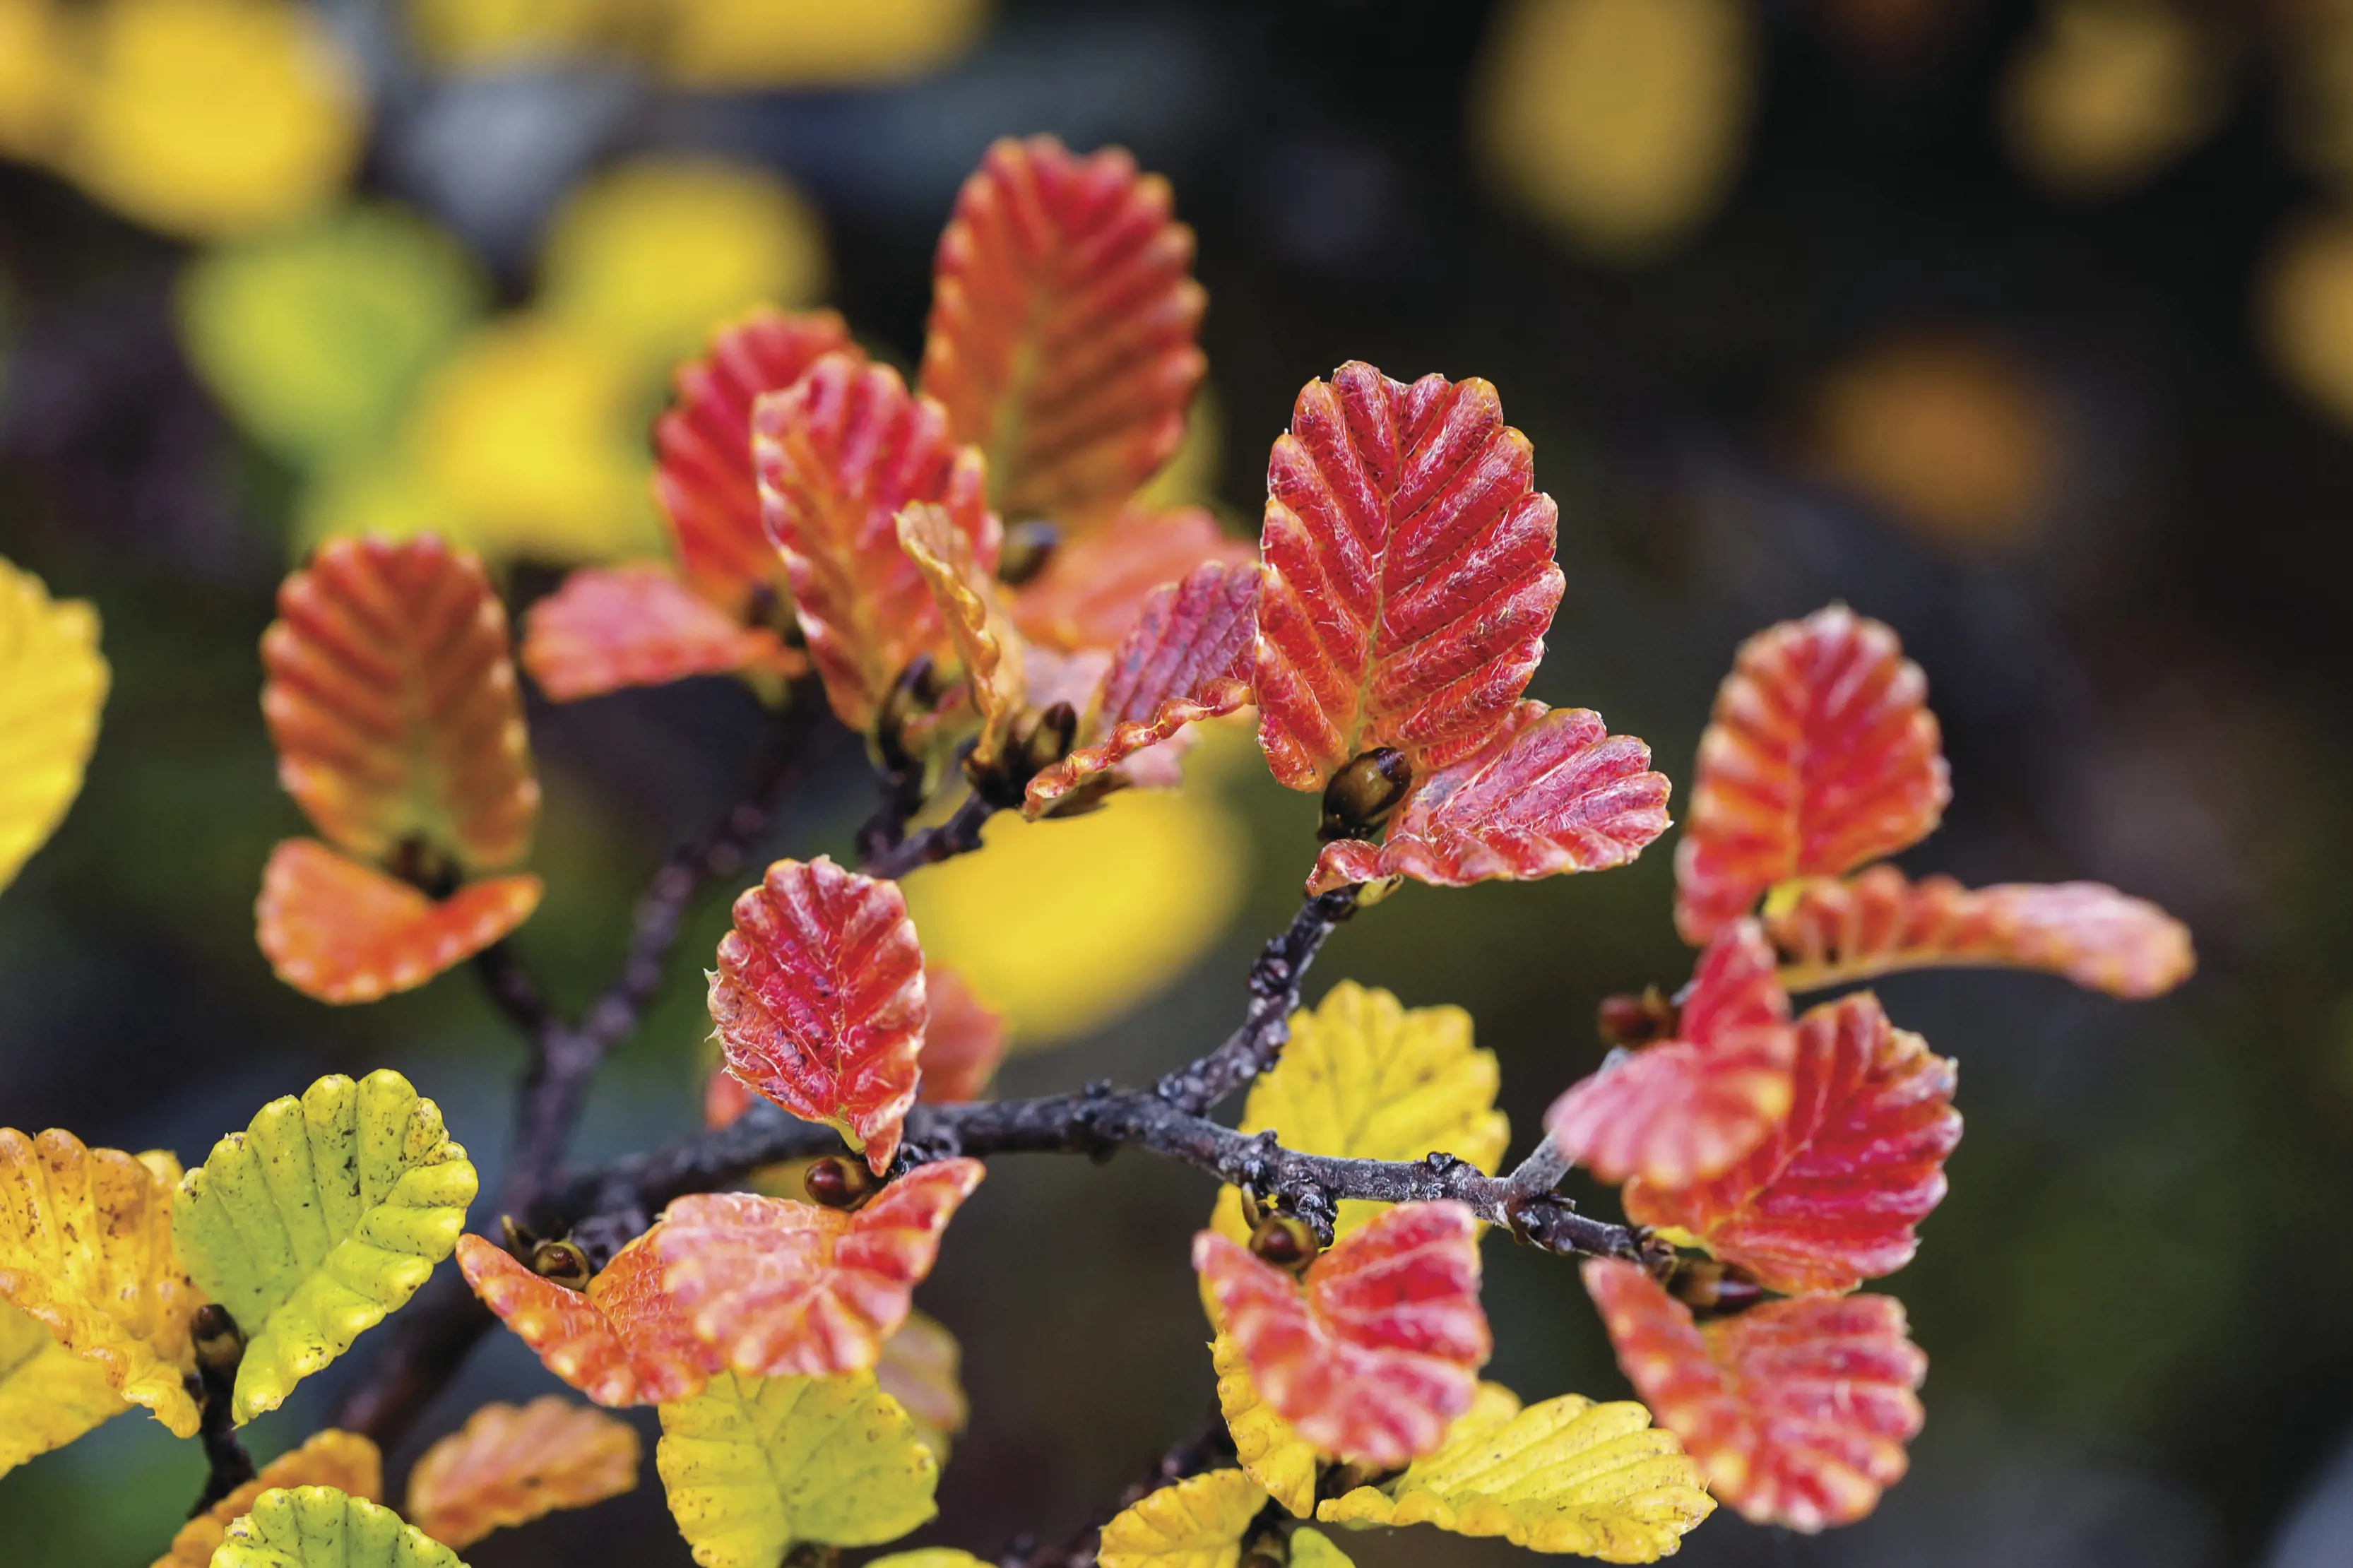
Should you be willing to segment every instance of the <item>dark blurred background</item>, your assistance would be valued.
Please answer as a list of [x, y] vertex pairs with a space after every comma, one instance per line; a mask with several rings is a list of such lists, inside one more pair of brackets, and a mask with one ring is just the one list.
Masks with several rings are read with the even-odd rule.
[[[1904, 863], [1978, 881], [2094, 877], [2166, 903], [2196, 931], [2201, 972], [2163, 1002], [2126, 1006], [2040, 976], [1938, 973], [1884, 984], [1890, 1011], [1962, 1063], [1968, 1133], [1900, 1294], [1933, 1361], [1912, 1475], [1859, 1527], [1807, 1540], [1716, 1517], [1684, 1543], [1697, 1564], [2329, 1565], [2353, 1562], [2353, 1003], [2345, 592], [2353, 548], [2353, 10], [2340, 0], [1556, 0], [1090, 5], [964, 0], [0, 0], [0, 553], [100, 608], [115, 685], [81, 801], [0, 902], [0, 1121], [200, 1159], [214, 1136], [322, 1072], [400, 1067], [491, 1172], [519, 1048], [465, 972], [377, 1006], [331, 1012], [275, 984], [250, 937], [261, 862], [301, 821], [274, 784], [255, 648], [280, 573], [323, 531], [436, 526], [491, 557], [519, 605], [571, 563], [653, 552], [642, 434], [670, 361], [751, 297], [839, 306], [877, 353], [908, 365], [919, 353], [933, 243], [961, 177], [999, 133], [1124, 143], [1174, 181], [1209, 294], [1206, 416], [1164, 494], [1205, 499], [1253, 533], [1266, 449], [1300, 384], [1345, 359], [1493, 380], [1559, 505], [1567, 592], [1535, 692], [1649, 739], [1682, 795], [1712, 690], [1744, 634], [1837, 598], [1895, 625], [1929, 676], [1956, 784], [1947, 826]], [[920, 1300], [964, 1339], [974, 1413], [923, 1540], [994, 1552], [1016, 1531], [1066, 1531], [1198, 1422], [1212, 1384], [1185, 1250], [1213, 1194], [1187, 1171], [1134, 1156], [999, 1161]], [[1124, 800], [1084, 824], [996, 826], [988, 853], [913, 879], [918, 923], [1017, 1018], [1006, 1094], [1156, 1073], [1230, 1026], [1251, 948], [1286, 919], [1312, 853], [1313, 801], [1278, 790], [1237, 737], [1214, 742], [1186, 796]], [[1683, 977], [1666, 845], [1611, 875], [1398, 896], [1337, 935], [1308, 990], [1346, 976], [1472, 1011], [1524, 1150], [1548, 1099], [1598, 1061], [1597, 998]], [[727, 796], [759, 722], [748, 692], [711, 680], [531, 714], [548, 799], [534, 860], [550, 898], [518, 945], [574, 1001], [602, 981], [644, 876]], [[198, 1486], [198, 1452], [131, 1417], [0, 1479], [0, 1558], [12, 1564], [145, 1563]], [[577, 1153], [590, 1157], [690, 1132], [708, 1058], [698, 971], [724, 920], [710, 901], [659, 1008], [600, 1081]], [[1500, 1243], [1486, 1249], [1499, 1376], [1527, 1396], [1626, 1391], [1570, 1267]], [[474, 1564], [686, 1563], [649, 1466], [638, 1494], [471, 1547]], [[810, 781], [767, 851], [844, 854], [867, 787], [847, 763]], [[394, 1467], [482, 1401], [555, 1388], [516, 1341], [494, 1335]], [[1366, 1564], [1502, 1563], [1510, 1550], [1424, 1531], [1344, 1542]], [[248, 1434], [264, 1456], [299, 1441], [383, 1332]]]

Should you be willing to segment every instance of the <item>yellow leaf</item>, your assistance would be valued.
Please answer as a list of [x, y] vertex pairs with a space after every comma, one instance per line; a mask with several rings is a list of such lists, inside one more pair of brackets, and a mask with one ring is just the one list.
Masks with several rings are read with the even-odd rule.
[[1229, 1335], [1219, 1332], [1212, 1346], [1219, 1403], [1244, 1471], [1290, 1512], [1303, 1519], [1313, 1513], [1319, 1467], [1324, 1457], [1298, 1435], [1294, 1426], [1263, 1400], [1249, 1373], [1245, 1360]]
[[267, 1490], [254, 1501], [250, 1512], [231, 1523], [211, 1561], [211, 1568], [466, 1568], [453, 1552], [402, 1521], [390, 1509], [323, 1485]]
[[199, 1415], [183, 1382], [195, 1367], [188, 1324], [199, 1301], [174, 1252], [170, 1189], [180, 1174], [176, 1159], [162, 1151], [133, 1157], [118, 1150], [89, 1149], [70, 1134], [53, 1129], [30, 1139], [14, 1129], [0, 1129], [0, 1297], [39, 1321], [66, 1351], [98, 1368], [121, 1397], [146, 1407], [179, 1436], [195, 1436]]
[[1223, 1469], [1192, 1477], [1154, 1491], [1113, 1519], [1103, 1531], [1096, 1558], [1102, 1568], [1236, 1568], [1245, 1531], [1268, 1498], [1264, 1490], [1240, 1470]]
[[692, 1398], [659, 1406], [662, 1429], [656, 1461], [674, 1516], [701, 1568], [775, 1568], [797, 1542], [867, 1547], [896, 1539], [934, 1518], [938, 1465], [902, 1409], [879, 1388], [871, 1373], [824, 1378], [759, 1378], [723, 1373]]
[[638, 1435], [628, 1423], [592, 1407], [547, 1394], [524, 1406], [493, 1403], [478, 1408], [460, 1430], [438, 1440], [418, 1461], [409, 1479], [406, 1512], [420, 1530], [454, 1549], [469, 1545], [497, 1529], [525, 1523], [554, 1510], [584, 1507], [635, 1489], [641, 1454]]
[[26, 160], [45, 155], [52, 150], [70, 110], [76, 77], [76, 62], [69, 20], [56, 0], [0, 0], [0, 153]]
[[381, 1456], [374, 1442], [364, 1436], [329, 1428], [315, 1435], [300, 1447], [278, 1457], [263, 1466], [255, 1479], [239, 1487], [180, 1529], [166, 1553], [152, 1568], [207, 1568], [231, 1523], [249, 1512], [264, 1491], [306, 1486], [325, 1486], [370, 1501], [380, 1500], [383, 1486]]
[[261, 1109], [245, 1132], [228, 1134], [181, 1184], [174, 1225], [182, 1258], [201, 1289], [231, 1313], [247, 1340], [232, 1403], [237, 1424], [277, 1407], [299, 1381], [332, 1363], [365, 1330], [405, 1303], [454, 1247], [479, 1181], [463, 1148], [448, 1139], [438, 1108], [396, 1072], [382, 1069], [357, 1083], [338, 1074], [320, 1079], [301, 1099], [286, 1096]]
[[1307, 1527], [1300, 1527], [1293, 1531], [1290, 1541], [1290, 1568], [1354, 1568], [1352, 1560], [1322, 1532]]
[[6, 1303], [0, 1303], [0, 1475], [33, 1458], [63, 1446], [130, 1407], [113, 1390], [101, 1368], [68, 1352], [39, 1321]]
[[1499, 1536], [1535, 1552], [1596, 1556], [1614, 1563], [1648, 1563], [1675, 1552], [1681, 1537], [1715, 1510], [1699, 1470], [1672, 1432], [1651, 1426], [1649, 1410], [1630, 1401], [1598, 1405], [1579, 1395], [1565, 1395], [1517, 1412], [1482, 1392], [1482, 1403], [1457, 1423], [1445, 1446], [1378, 1487], [1363, 1487], [1318, 1505], [1318, 1521], [1357, 1528], [1427, 1523], [1465, 1536]]
[[976, 40], [991, 9], [987, 0], [860, 0], [855, 5], [777, 4], [776, 0], [671, 0], [662, 58], [670, 77], [683, 85], [706, 89], [766, 88], [877, 81], [913, 76], [945, 64]]
[[[884, 1342], [875, 1371], [881, 1391], [898, 1402], [939, 1464], [945, 1465], [951, 1437], [965, 1429], [969, 1409], [959, 1378], [961, 1349], [952, 1331], [920, 1310], [913, 1310], [896, 1332]], [[806, 1189], [796, 1181], [792, 1195], [799, 1195]]]
[[0, 888], [5, 888], [26, 859], [54, 831], [80, 788], [109, 684], [109, 668], [98, 650], [98, 616], [86, 602], [52, 602], [40, 580], [0, 559]]

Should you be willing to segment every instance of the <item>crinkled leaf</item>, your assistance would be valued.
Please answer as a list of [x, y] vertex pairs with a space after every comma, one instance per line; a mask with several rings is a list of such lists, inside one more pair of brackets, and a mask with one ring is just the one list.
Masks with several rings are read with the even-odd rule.
[[1191, 275], [1193, 232], [1172, 219], [1173, 199], [1166, 179], [1140, 173], [1126, 152], [1111, 148], [1080, 158], [1050, 137], [997, 141], [965, 184], [938, 247], [921, 385], [946, 407], [954, 437], [986, 452], [995, 503], [1010, 517], [1047, 516], [1081, 530], [1105, 523], [1179, 446], [1187, 405], [1207, 368], [1195, 339], [1207, 298]]
[[1652, 1426], [1651, 1412], [1632, 1401], [1601, 1404], [1570, 1394], [1520, 1410], [1500, 1405], [1475, 1409], [1453, 1428], [1445, 1446], [1393, 1478], [1321, 1502], [1317, 1519], [1362, 1528], [1427, 1523], [1465, 1536], [1499, 1536], [1532, 1551], [1590, 1556], [1615, 1563], [1650, 1563], [1676, 1552], [1681, 1538], [1715, 1510], [1698, 1469], [1672, 1432]]
[[534, 603], [527, 616], [522, 658], [525, 668], [552, 700], [571, 701], [631, 687], [661, 685], [696, 675], [762, 670], [786, 677], [806, 668], [806, 661], [765, 627], [748, 628], [658, 566], [642, 564], [575, 571], [558, 591]]
[[765, 529], [752, 457], [752, 413], [759, 395], [786, 390], [823, 354], [852, 348], [846, 323], [831, 310], [786, 314], [763, 306], [713, 331], [706, 355], [678, 367], [670, 405], [654, 425], [655, 495], [669, 521], [684, 579], [707, 599], [740, 620], [746, 617], [757, 588], [783, 589], [782, 563]]
[[873, 1371], [881, 1391], [898, 1402], [940, 1464], [945, 1465], [950, 1439], [964, 1430], [970, 1410], [960, 1379], [961, 1349], [952, 1331], [919, 1310], [913, 1310], [884, 1343]]
[[0, 1476], [43, 1453], [60, 1447], [131, 1407], [114, 1390], [102, 1366], [77, 1356], [56, 1339], [40, 1321], [0, 1300]]
[[478, 1408], [461, 1428], [435, 1443], [417, 1462], [409, 1480], [405, 1510], [419, 1530], [453, 1549], [462, 1549], [497, 1529], [522, 1524], [556, 1510], [583, 1508], [636, 1489], [642, 1448], [636, 1430], [619, 1419], [550, 1394], [522, 1406], [495, 1402]]
[[0, 559], [0, 889], [11, 882], [26, 860], [56, 829], [80, 788], [110, 683], [109, 667], [98, 650], [99, 617], [86, 602], [51, 600], [40, 580]]
[[1103, 1568], [1236, 1568], [1245, 1533], [1266, 1500], [1266, 1493], [1240, 1469], [1219, 1469], [1194, 1476], [1154, 1490], [1112, 1520], [1102, 1531], [1096, 1559]]
[[527, 850], [541, 796], [532, 768], [503, 610], [476, 559], [427, 536], [401, 542], [348, 538], [327, 542], [279, 591], [279, 615], [261, 640], [268, 678], [262, 705], [279, 756], [280, 781], [325, 837], [356, 855], [381, 859], [411, 837], [422, 837], [473, 869], [494, 869], [519, 860]]
[[1011, 610], [1018, 627], [1033, 642], [1061, 651], [1114, 647], [1134, 624], [1153, 589], [1182, 579], [1205, 562], [1234, 566], [1253, 558], [1250, 543], [1226, 536], [1209, 510], [1195, 505], [1159, 510], [1140, 504], [1128, 506], [1106, 527], [1061, 542], [1054, 549], [1043, 571], [1015, 595]]
[[229, 1133], [179, 1184], [172, 1230], [190, 1277], [205, 1294], [228, 1310], [246, 1339], [231, 1407], [238, 1424], [277, 1407], [301, 1379], [332, 1363], [364, 1331], [406, 1303], [456, 1243], [479, 1180], [463, 1147], [448, 1138], [438, 1107], [396, 1072], [383, 1068], [356, 1082], [340, 1074], [321, 1078], [300, 1098], [285, 1096], [261, 1108], [245, 1131]]
[[1610, 868], [1630, 861], [1668, 826], [1669, 780], [1650, 768], [1649, 747], [1635, 738], [1609, 735], [1599, 715], [1585, 710], [1549, 710], [1535, 700], [1522, 700], [1483, 751], [1419, 783], [1397, 814], [1382, 843], [1342, 839], [1324, 848], [1306, 889], [1310, 894], [1397, 875], [1451, 888], [1492, 879], [1530, 879], [1564, 873]]
[[2081, 985], [2132, 1000], [2161, 994], [2189, 976], [2197, 962], [2188, 929], [2155, 904], [2098, 883], [2005, 884], [1972, 890], [1944, 876], [1912, 882], [1894, 868], [1880, 864], [1847, 879], [1816, 878], [1782, 885], [1767, 900], [1765, 928], [1783, 959], [1783, 983], [1791, 990], [1814, 989], [1914, 968], [1966, 965], [2025, 967], [2056, 973]]
[[1317, 789], [1356, 755], [1380, 746], [1399, 749], [1420, 778], [1478, 753], [1506, 723], [1543, 654], [1543, 636], [1565, 587], [1554, 558], [1556, 507], [1532, 486], [1533, 452], [1525, 436], [1504, 426], [1495, 388], [1476, 377], [1457, 384], [1432, 374], [1407, 386], [1354, 361], [1299, 393], [1290, 430], [1273, 444], [1261, 550], [1267, 574], [1259, 606], [1254, 670], [1262, 745], [1276, 778], [1293, 789]]
[[934, 963], [926, 966], [927, 1022], [918, 1059], [921, 1074], [918, 1100], [933, 1103], [954, 1103], [976, 1099], [987, 1087], [1005, 1052], [1008, 1030], [1005, 1017], [984, 1002], [958, 970]]
[[1718, 1178], [1679, 1189], [1658, 1187], [1637, 1176], [1621, 1194], [1628, 1216], [1640, 1225], [1672, 1228], [1744, 1268], [1770, 1289], [1790, 1294], [1842, 1291], [1903, 1267], [1916, 1250], [1915, 1228], [1946, 1194], [1945, 1161], [1960, 1139], [1962, 1121], [1951, 1105], [1957, 1082], [1956, 1064], [1931, 1052], [1918, 1035], [1892, 1028], [1875, 996], [1862, 992], [1812, 1009], [1799, 1022], [1791, 1107], [1755, 1150]]
[[381, 1505], [325, 1485], [267, 1490], [255, 1499], [249, 1512], [231, 1522], [212, 1559], [211, 1568], [466, 1568], [455, 1553]]
[[1219, 1332], [1211, 1345], [1219, 1405], [1242, 1468], [1272, 1499], [1295, 1516], [1304, 1518], [1313, 1512], [1319, 1469], [1324, 1457], [1260, 1394], [1242, 1352], [1229, 1334]]
[[891, 688], [916, 656], [947, 649], [941, 617], [919, 565], [901, 547], [894, 518], [909, 503], [937, 503], [967, 541], [978, 571], [994, 572], [1001, 537], [996, 516], [986, 508], [981, 458], [975, 449], [955, 444], [937, 402], [910, 395], [895, 372], [846, 352], [822, 356], [791, 389], [758, 398], [753, 415], [754, 452], [765, 527], [782, 554], [796, 613], [835, 713], [853, 730], [867, 730]]
[[195, 1367], [188, 1324], [201, 1299], [190, 1286], [184, 1257], [174, 1254], [171, 1189], [181, 1175], [176, 1159], [158, 1150], [136, 1157], [117, 1150], [89, 1148], [69, 1132], [52, 1129], [31, 1138], [13, 1129], [0, 1128], [0, 1299], [38, 1321], [67, 1352], [100, 1371], [116, 1395], [149, 1410], [178, 1436], [195, 1436], [198, 1412], [183, 1382]]
[[1211, 561], [1150, 594], [1140, 617], [1120, 643], [1088, 711], [1086, 742], [1029, 781], [1024, 812], [1033, 819], [1076, 793], [1083, 799], [1130, 780], [1122, 765], [1138, 753], [1166, 742], [1188, 724], [1235, 711], [1250, 700], [1251, 646], [1260, 586], [1260, 571], [1249, 563], [1228, 565]]
[[1592, 1259], [1583, 1265], [1583, 1278], [1609, 1332], [1621, 1368], [1662, 1425], [1673, 1431], [1705, 1471], [1713, 1492], [1757, 1523], [1774, 1522], [1809, 1532], [1863, 1518], [1908, 1467], [1905, 1447], [1925, 1419], [1915, 1391], [1926, 1375], [1926, 1357], [1909, 1341], [1902, 1303], [1884, 1296], [1814, 1297], [1772, 1301], [1703, 1328], [1639, 1266], [1613, 1259]]
[[675, 1518], [701, 1568], [776, 1568], [795, 1544], [808, 1542], [850, 1547], [881, 1544], [908, 1532], [934, 1517], [938, 1467], [902, 1409], [878, 1387], [871, 1372], [834, 1377], [761, 1379], [722, 1373], [698, 1396], [661, 1405], [657, 1463]]
[[805, 1120], [826, 1121], [839, 1128], [879, 1175], [896, 1152], [902, 1121], [916, 1094], [919, 1054], [928, 1018], [922, 952], [897, 884], [849, 872], [822, 856], [811, 863], [782, 859], [771, 865], [762, 884], [740, 895], [733, 907], [733, 928], [718, 947], [718, 967], [710, 979], [709, 1005], [731, 1071], [756, 1091]]
[[280, 980], [316, 1000], [332, 1004], [365, 1003], [419, 985], [512, 932], [536, 910], [543, 887], [537, 876], [517, 873], [468, 884], [438, 903], [410, 884], [343, 856], [312, 839], [282, 840], [268, 862], [256, 908], [257, 942]]
[[1914, 844], [1936, 826], [1950, 793], [1937, 722], [1926, 705], [1926, 681], [1890, 628], [1835, 604], [1800, 621], [1782, 622], [1747, 639], [1720, 689], [1700, 745], [1687, 822], [1677, 852], [1676, 925], [1688, 942], [1704, 942], [1723, 923], [1749, 912], [1765, 889], [1791, 877], [1838, 874]]
[[207, 1568], [230, 1524], [251, 1511], [257, 1500], [266, 1491], [311, 1486], [327, 1487], [371, 1501], [381, 1501], [383, 1491], [383, 1463], [377, 1446], [364, 1436], [329, 1428], [315, 1434], [300, 1447], [264, 1464], [255, 1479], [240, 1486], [180, 1529], [164, 1556], [157, 1560], [152, 1568]]
[[1261, 1261], [1229, 1237], [1209, 1230], [1196, 1235], [1193, 1261], [1215, 1298], [1217, 1315], [1268, 1404], [1315, 1447], [1339, 1457], [1394, 1468], [1440, 1446], [1449, 1422], [1467, 1409], [1492, 1342], [1480, 1300], [1476, 1221], [1463, 1205], [1443, 1202], [1400, 1204], [1366, 1222], [1317, 1258], [1302, 1282]]
[[681, 1399], [698, 1393], [722, 1363], [716, 1352], [695, 1338], [659, 1283], [661, 1265], [644, 1237], [629, 1243], [580, 1292], [536, 1275], [501, 1248], [477, 1236], [460, 1236], [456, 1249], [461, 1270], [475, 1293], [558, 1377], [601, 1405], [617, 1407]]
[[1022, 642], [997, 593], [993, 576], [977, 566], [971, 540], [943, 506], [916, 503], [899, 512], [895, 524], [902, 549], [918, 567], [932, 595], [964, 673], [981, 727], [971, 758], [976, 767], [988, 768], [997, 762], [1026, 695]]
[[1546, 1112], [1546, 1126], [1558, 1149], [1607, 1183], [1639, 1175], [1660, 1187], [1679, 1187], [1721, 1173], [1758, 1146], [1791, 1105], [1795, 1038], [1787, 995], [1778, 984], [1772, 953], [1755, 921], [1744, 919], [1720, 929], [1703, 952], [1681, 1010], [1676, 1037], [1611, 1057], [1600, 1068], [1563, 1094]]

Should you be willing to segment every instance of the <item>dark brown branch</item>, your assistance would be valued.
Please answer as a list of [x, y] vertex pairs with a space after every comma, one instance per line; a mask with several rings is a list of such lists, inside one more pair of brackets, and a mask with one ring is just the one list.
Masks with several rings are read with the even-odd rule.
[[1159, 1096], [1176, 1108], [1198, 1116], [1271, 1067], [1287, 1039], [1289, 1017], [1299, 1006], [1301, 985], [1307, 969], [1334, 929], [1356, 913], [1356, 889], [1345, 888], [1307, 899], [1285, 932], [1267, 942], [1247, 979], [1250, 999], [1244, 1023], [1210, 1054], [1162, 1078], [1155, 1089]]
[[998, 808], [977, 791], [968, 794], [946, 820], [867, 852], [860, 868], [864, 875], [894, 880], [917, 868], [981, 848], [983, 826]]
[[198, 1434], [207, 1463], [206, 1479], [188, 1516], [194, 1519], [256, 1477], [256, 1468], [237, 1434], [233, 1413], [233, 1389], [244, 1345], [226, 1310], [211, 1303], [200, 1310], [193, 1324], [196, 1368], [185, 1380], [190, 1394], [197, 1403], [200, 1416]]

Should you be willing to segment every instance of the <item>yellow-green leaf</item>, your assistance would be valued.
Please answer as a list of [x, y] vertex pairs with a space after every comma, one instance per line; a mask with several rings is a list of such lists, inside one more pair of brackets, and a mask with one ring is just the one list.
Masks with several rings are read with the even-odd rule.
[[112, 1388], [101, 1368], [74, 1355], [56, 1341], [42, 1322], [0, 1301], [0, 1474], [69, 1442], [130, 1406]]
[[1290, 1568], [1355, 1568], [1352, 1560], [1324, 1534], [1309, 1527], [1300, 1527], [1293, 1531], [1290, 1540]]
[[1532, 1551], [1594, 1556], [1614, 1563], [1649, 1563], [1675, 1551], [1681, 1537], [1715, 1510], [1700, 1472], [1672, 1432], [1651, 1426], [1649, 1410], [1632, 1401], [1599, 1404], [1571, 1394], [1518, 1411], [1483, 1391], [1480, 1404], [1457, 1423], [1445, 1446], [1378, 1487], [1363, 1487], [1318, 1505], [1317, 1520], [1358, 1528], [1427, 1523], [1465, 1536], [1500, 1536]]
[[392, 1510], [327, 1486], [268, 1490], [255, 1500], [250, 1512], [230, 1523], [211, 1561], [211, 1568], [466, 1568], [455, 1552], [406, 1523]]
[[262, 1108], [245, 1132], [228, 1134], [180, 1184], [174, 1231], [181, 1257], [201, 1290], [229, 1311], [247, 1338], [232, 1405], [238, 1424], [277, 1406], [301, 1379], [331, 1363], [361, 1333], [407, 1300], [454, 1247], [479, 1182], [464, 1149], [448, 1137], [438, 1108], [396, 1072], [382, 1069], [357, 1083], [338, 1074], [321, 1079], [300, 1099], [286, 1096]]
[[109, 685], [109, 668], [98, 651], [98, 617], [86, 602], [52, 602], [40, 580], [0, 559], [0, 888], [5, 888], [26, 859], [54, 831], [79, 790]]
[[673, 1515], [702, 1568], [775, 1568], [797, 1542], [860, 1547], [886, 1543], [934, 1517], [938, 1465], [903, 1409], [879, 1387], [871, 1373], [823, 1378], [718, 1375], [695, 1397], [659, 1406], [662, 1430], [656, 1460]]
[[1097, 1560], [1102, 1568], [1236, 1568], [1245, 1531], [1268, 1498], [1262, 1488], [1241, 1470], [1221, 1469], [1190, 1478], [1152, 1492], [1113, 1519], [1102, 1531]]
[[1241, 1353], [1228, 1334], [1219, 1332], [1212, 1345], [1219, 1403], [1244, 1471], [1278, 1502], [1296, 1517], [1306, 1518], [1314, 1511], [1318, 1468], [1324, 1457], [1298, 1435], [1295, 1427], [1261, 1398]]

